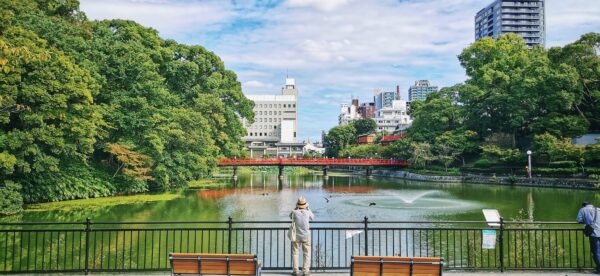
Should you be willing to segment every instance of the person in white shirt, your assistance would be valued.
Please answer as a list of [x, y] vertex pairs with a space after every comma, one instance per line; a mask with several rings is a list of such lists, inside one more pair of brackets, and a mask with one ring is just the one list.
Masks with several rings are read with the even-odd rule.
[[298, 264], [299, 250], [300, 246], [302, 246], [303, 256], [303, 264], [302, 271], [305, 276], [310, 276], [311, 254], [311, 236], [309, 223], [314, 217], [314, 215], [310, 209], [308, 204], [303, 196], [298, 199], [295, 210], [291, 211], [290, 217], [296, 225], [296, 241], [292, 242], [293, 276], [298, 276], [299, 268]]

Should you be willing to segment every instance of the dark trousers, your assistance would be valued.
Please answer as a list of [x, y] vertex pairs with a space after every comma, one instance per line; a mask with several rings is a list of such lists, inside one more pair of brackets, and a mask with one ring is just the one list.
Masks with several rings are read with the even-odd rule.
[[590, 247], [593, 259], [596, 265], [596, 270], [599, 271], [600, 271], [600, 237], [594, 237], [590, 236], [589, 239], [590, 243]]

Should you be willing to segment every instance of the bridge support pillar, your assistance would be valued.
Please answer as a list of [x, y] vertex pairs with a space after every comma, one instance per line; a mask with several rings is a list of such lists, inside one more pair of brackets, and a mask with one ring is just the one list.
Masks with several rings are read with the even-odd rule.
[[327, 165], [326, 164], [323, 168], [323, 178], [327, 179], [328, 177], [328, 172], [329, 166]]
[[238, 167], [237, 166], [233, 166], [233, 179], [236, 180], [238, 179], [237, 171]]
[[373, 168], [374, 167], [371, 166], [367, 167], [366, 172], [366, 176], [370, 178], [372, 178]]
[[283, 179], [284, 177], [283, 173], [284, 167], [283, 165], [279, 165], [279, 179]]

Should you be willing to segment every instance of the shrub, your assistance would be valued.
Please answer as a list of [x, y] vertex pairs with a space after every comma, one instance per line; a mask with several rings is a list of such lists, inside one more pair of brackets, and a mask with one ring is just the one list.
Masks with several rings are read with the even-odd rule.
[[0, 187], [0, 216], [11, 215], [15, 214], [22, 211], [23, 203], [23, 199], [20, 193], [21, 186], [18, 184], [11, 181], [4, 181], [4, 185]]
[[488, 168], [492, 166], [492, 162], [487, 159], [479, 159], [474, 163], [474, 167], [479, 168]]
[[573, 161], [557, 161], [553, 162], [550, 162], [549, 167], [554, 168], [570, 168], [577, 167], [577, 162]]

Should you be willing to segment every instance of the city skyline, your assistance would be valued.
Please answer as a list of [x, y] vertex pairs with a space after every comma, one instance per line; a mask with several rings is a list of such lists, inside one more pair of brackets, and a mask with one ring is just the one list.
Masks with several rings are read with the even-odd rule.
[[[255, 3], [251, 1], [164, 1], [152, 0], [104, 1], [82, 0], [81, 9], [92, 19], [130, 19], [157, 29], [162, 36], [184, 43], [202, 45], [222, 58], [227, 68], [236, 72], [246, 94], [276, 94], [287, 74], [296, 79], [299, 89], [299, 141], [308, 138], [320, 140], [321, 131], [337, 125], [339, 103], [348, 102], [352, 95], [363, 102], [372, 98], [374, 89], [392, 90], [399, 84], [402, 98], [406, 99], [409, 86], [417, 80], [427, 79], [441, 87], [465, 81], [465, 75], [456, 58], [460, 51], [474, 41], [473, 16], [492, 1], [485, 0], [427, 1], [364, 1], [341, 0], [325, 1], [305, 0], [271, 1]], [[582, 34], [600, 29], [600, 2], [546, 0], [546, 47], [560, 46], [575, 40]]]

